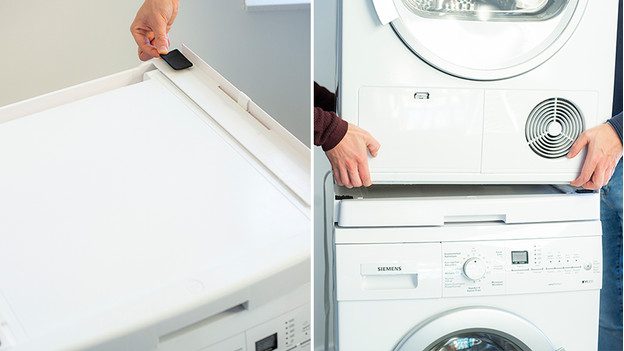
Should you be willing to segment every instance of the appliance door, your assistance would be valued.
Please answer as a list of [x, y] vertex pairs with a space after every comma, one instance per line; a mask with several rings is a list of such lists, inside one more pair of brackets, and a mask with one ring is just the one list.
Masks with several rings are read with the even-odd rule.
[[398, 344], [392, 351], [456, 351], [460, 350], [481, 351], [508, 351], [555, 350], [551, 343], [541, 330], [520, 316], [503, 310], [486, 307], [471, 307], [452, 310], [425, 321], [411, 330]]
[[588, 0], [402, 0], [384, 1], [374, 1], [378, 16], [382, 22], [389, 22], [404, 43], [419, 57], [434, 67], [446, 73], [462, 78], [478, 80], [494, 80], [507, 78], [522, 74], [538, 66], [550, 58], [563, 46], [574, 31], [583, 15]]

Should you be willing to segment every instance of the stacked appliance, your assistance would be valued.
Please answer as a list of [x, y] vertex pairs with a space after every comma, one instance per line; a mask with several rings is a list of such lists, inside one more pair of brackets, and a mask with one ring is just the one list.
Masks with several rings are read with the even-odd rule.
[[617, 1], [593, 2], [582, 0], [431, 0], [342, 1], [339, 7], [339, 116], [371, 133], [382, 145], [378, 157], [368, 160], [374, 185], [367, 189], [337, 189], [334, 210], [336, 345], [340, 351], [351, 350], [593, 350], [597, 344], [599, 295], [602, 273], [599, 195], [564, 185], [577, 177], [585, 157], [565, 158], [572, 144], [582, 132], [610, 118], [617, 18]]
[[310, 258], [309, 247], [310, 213], [309, 149], [191, 51], [183, 47], [182, 52], [194, 66], [177, 72], [159, 58], [124, 72], [0, 109], [0, 238], [0, 350], [211, 350], [228, 351], [251, 350], [310, 350]]

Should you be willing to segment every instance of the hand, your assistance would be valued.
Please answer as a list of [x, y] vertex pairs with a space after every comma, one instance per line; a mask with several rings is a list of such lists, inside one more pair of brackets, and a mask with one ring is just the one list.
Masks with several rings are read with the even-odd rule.
[[379, 142], [372, 137], [368, 132], [350, 123], [349, 123], [347, 132], [341, 141], [333, 148], [327, 151], [326, 154], [332, 166], [334, 177], [338, 185], [350, 188], [363, 186], [369, 186], [373, 183], [370, 178], [370, 173], [368, 168], [367, 151], [370, 152], [371, 156], [376, 157], [380, 146]]
[[604, 124], [585, 131], [582, 133], [572, 146], [567, 158], [574, 158], [582, 149], [587, 144], [587, 155], [580, 176], [576, 179], [569, 183], [574, 186], [581, 186], [586, 189], [598, 189], [607, 184], [610, 179], [619, 160], [622, 156], [622, 143], [619, 137], [613, 128], [608, 124]]
[[131, 25], [130, 30], [138, 46], [138, 56], [143, 62], [154, 57], [159, 57], [159, 54], [168, 54], [170, 42], [168, 37], [168, 33], [173, 23], [178, 12], [179, 0], [145, 0]]

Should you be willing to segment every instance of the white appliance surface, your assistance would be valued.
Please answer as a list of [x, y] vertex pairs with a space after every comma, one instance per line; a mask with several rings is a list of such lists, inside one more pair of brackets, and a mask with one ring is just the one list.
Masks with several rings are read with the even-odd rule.
[[[599, 291], [602, 283], [601, 230], [599, 218], [599, 195], [595, 193], [575, 193], [570, 187], [534, 186], [483, 186], [457, 185], [439, 186], [423, 185], [401, 186], [380, 185], [362, 191], [341, 189], [336, 205], [335, 244], [335, 270], [337, 314], [337, 339], [340, 350], [367, 350], [426, 351], [442, 349], [443, 341], [474, 342], [496, 335], [515, 345], [511, 350], [555, 350], [580, 351], [595, 350], [597, 344]], [[411, 214], [416, 220], [409, 223], [400, 222]], [[544, 219], [543, 212], [554, 213], [548, 221]], [[349, 206], [360, 202], [364, 207]], [[566, 203], [564, 210], [556, 207]]]
[[[290, 166], [293, 174], [310, 167], [303, 159], [284, 147], [283, 155], [274, 155], [284, 169], [271, 168], [245, 147], [245, 138], [231, 136], [240, 133], [252, 135], [247, 140], [260, 140], [269, 145], [272, 141], [253, 127], [219, 125], [218, 119], [244, 119], [264, 129], [248, 112], [252, 102], [236, 103], [209, 78], [198, 88], [211, 106], [215, 116], [200, 107], [205, 101], [191, 99], [192, 89], [181, 91], [185, 79], [205, 79], [206, 64], [185, 50], [196, 66], [184, 72], [175, 72], [161, 62], [113, 77], [101, 80], [0, 110], [0, 165], [0, 237], [0, 322], [1, 350], [85, 349], [134, 334], [138, 337], [123, 346], [151, 350], [165, 334], [239, 305], [250, 311], [309, 282], [309, 206], [304, 199], [310, 195], [298, 191], [309, 178], [300, 179], [298, 184], [277, 176]], [[37, 108], [60, 99], [70, 100], [52, 108]], [[106, 86], [105, 92], [84, 96], [84, 92]], [[274, 140], [277, 145], [294, 143], [288, 138]], [[305, 299], [292, 306], [293, 310], [309, 304]], [[17, 116], [15, 111], [22, 111], [38, 110]]]
[[577, 177], [584, 159], [584, 153], [571, 160], [565, 157], [572, 143], [582, 131], [600, 124], [610, 118], [613, 82], [617, 17], [617, 1], [558, 0], [554, 1], [447, 1], [377, 0], [373, 1], [341, 1], [339, 15], [339, 74], [338, 115], [370, 132], [382, 144], [378, 157], [368, 159], [373, 183], [404, 184], [416, 183], [435, 184], [566, 184]]

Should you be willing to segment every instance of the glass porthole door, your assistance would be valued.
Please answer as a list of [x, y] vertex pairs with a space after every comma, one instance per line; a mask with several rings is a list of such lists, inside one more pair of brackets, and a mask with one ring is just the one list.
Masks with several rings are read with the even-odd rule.
[[[432, 66], [451, 75], [474, 80], [498, 80], [520, 75], [535, 68], [550, 58], [565, 44], [576, 28], [583, 14], [588, 0], [392, 0], [394, 8], [390, 5], [384, 7], [386, 17], [402, 41], [418, 56]], [[380, 7], [375, 5], [381, 19]]]
[[471, 307], [452, 310], [424, 321], [412, 329], [396, 346], [392, 351], [555, 351], [556, 349], [540, 329], [527, 320], [513, 313], [489, 307]]

